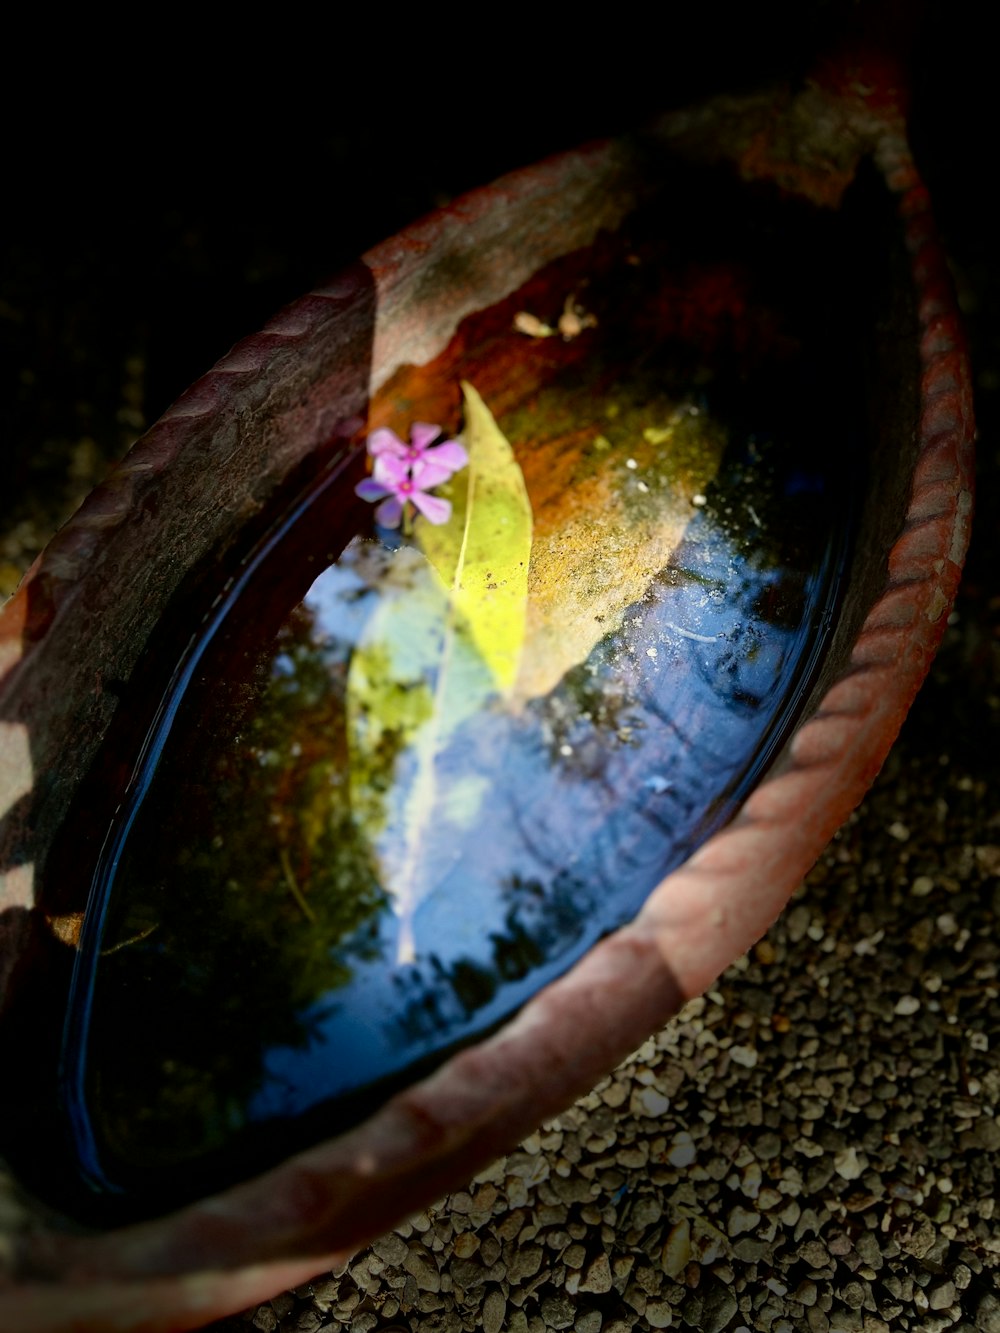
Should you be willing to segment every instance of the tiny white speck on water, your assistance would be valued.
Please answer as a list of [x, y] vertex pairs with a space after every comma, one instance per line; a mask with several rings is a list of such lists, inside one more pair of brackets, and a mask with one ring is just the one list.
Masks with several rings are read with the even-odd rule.
[[658, 652], [657, 648], [655, 646], [651, 646], [646, 649], [646, 655], [652, 659], [656, 659]]
[[671, 785], [670, 781], [664, 776], [660, 774], [654, 774], [645, 780], [644, 785], [656, 794], [661, 794], [669, 789]]
[[648, 485], [642, 481], [637, 481], [637, 489], [642, 493], [648, 493], [649, 489]]
[[569, 744], [564, 744], [560, 746], [560, 754], [564, 756], [569, 756], [573, 754], [573, 747]]
[[700, 507], [704, 506], [707, 502], [707, 498], [703, 493], [698, 493], [692, 496], [692, 502], [695, 506]]
[[628, 458], [626, 461], [626, 467], [631, 470], [635, 470], [638, 465], [634, 458]]

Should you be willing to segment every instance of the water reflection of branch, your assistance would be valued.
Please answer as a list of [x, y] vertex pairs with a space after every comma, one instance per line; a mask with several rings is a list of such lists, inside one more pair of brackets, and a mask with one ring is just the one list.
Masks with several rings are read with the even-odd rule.
[[289, 860], [287, 849], [281, 848], [279, 854], [286, 883], [294, 899], [307, 919], [315, 926], [316, 916], [306, 900], [297, 882]]
[[547, 887], [539, 879], [510, 874], [497, 886], [501, 898], [508, 900], [503, 931], [490, 931], [488, 961], [461, 955], [447, 966], [434, 954], [424, 963], [396, 972], [391, 980], [400, 998], [400, 1012], [390, 1025], [396, 1042], [431, 1043], [456, 1039], [478, 1012], [493, 1003], [502, 984], [525, 980], [532, 972], [569, 951], [585, 931], [593, 909], [596, 885], [587, 885], [563, 869]]

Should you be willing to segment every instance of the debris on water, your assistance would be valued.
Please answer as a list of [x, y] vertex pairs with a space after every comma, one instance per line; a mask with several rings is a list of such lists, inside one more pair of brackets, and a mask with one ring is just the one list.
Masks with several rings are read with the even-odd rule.
[[721, 636], [709, 636], [700, 634], [677, 625], [671, 622], [666, 622], [666, 628], [672, 630], [683, 637], [693, 641], [708, 644], [713, 644]]

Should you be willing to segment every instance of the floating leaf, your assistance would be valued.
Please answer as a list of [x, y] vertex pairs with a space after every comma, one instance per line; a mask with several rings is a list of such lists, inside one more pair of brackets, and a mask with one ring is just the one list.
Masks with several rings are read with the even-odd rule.
[[420, 518], [415, 525], [415, 536], [448, 591], [449, 601], [463, 621], [503, 694], [509, 693], [514, 683], [524, 645], [529, 566], [532, 541], [532, 512], [522, 472], [509, 444], [474, 386], [462, 383], [465, 405], [465, 441], [470, 463], [451, 481], [452, 519], [445, 525], [435, 526]]
[[468, 467], [452, 483], [453, 514], [441, 527], [418, 521], [415, 534], [425, 553], [405, 546], [396, 554], [380, 587], [379, 602], [352, 656], [347, 685], [352, 809], [379, 859], [383, 881], [392, 895], [400, 926], [397, 956], [401, 963], [414, 959], [413, 915], [421, 898], [450, 866], [456, 831], [475, 820], [486, 786], [453, 790], [442, 770], [449, 745], [461, 725], [513, 686], [524, 642], [532, 516], [521, 471], [510, 448], [475, 389], [465, 384]]

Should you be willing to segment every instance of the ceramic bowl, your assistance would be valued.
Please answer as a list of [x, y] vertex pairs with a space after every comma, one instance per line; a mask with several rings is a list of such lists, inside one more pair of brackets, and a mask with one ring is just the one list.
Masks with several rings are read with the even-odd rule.
[[[875, 297], [856, 338], [866, 346], [865, 431], [870, 447], [847, 581], [821, 665], [791, 731], [737, 814], [655, 888], [634, 920], [606, 937], [499, 1029], [398, 1094], [356, 1127], [221, 1193], [163, 1217], [106, 1232], [82, 1232], [27, 1192], [0, 1243], [0, 1326], [27, 1329], [192, 1328], [308, 1279], [470, 1176], [585, 1091], [761, 936], [875, 777], [921, 684], [947, 622], [967, 542], [971, 510], [972, 417], [968, 370], [945, 263], [924, 189], [911, 160], [890, 75], [843, 63], [796, 94], [780, 87], [675, 113], [635, 140], [597, 143], [516, 173], [455, 202], [372, 251], [334, 282], [302, 298], [237, 346], [164, 415], [49, 545], [0, 616], [0, 991], [13, 1007], [47, 913], [49, 853], [116, 715], [117, 682], [129, 681], [168, 607], [235, 557], [312, 475], [393, 415], [401, 399], [417, 400], [421, 419], [440, 420], [456, 413], [458, 379], [497, 310], [504, 328], [529, 297], [544, 304], [550, 275], [619, 229], [651, 193], [676, 188], [679, 208], [700, 173], [719, 173], [733, 188], [805, 217], [820, 216], [834, 246], [841, 227], [872, 272]], [[445, 390], [431, 369], [450, 368]]]

